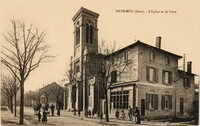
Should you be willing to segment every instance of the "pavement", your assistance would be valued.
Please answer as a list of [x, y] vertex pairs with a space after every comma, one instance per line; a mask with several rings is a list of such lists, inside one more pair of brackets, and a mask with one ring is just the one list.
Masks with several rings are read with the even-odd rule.
[[[5, 106], [1, 106], [1, 123], [0, 124], [3, 126], [14, 126], [19, 125], [20, 126], [19, 123], [19, 115], [18, 115], [15, 117], [13, 113], [10, 113], [12, 112], [8, 109], [9, 108]], [[31, 125], [28, 121], [24, 120], [24, 124], [27, 125]]]
[[[183, 122], [171, 123], [167, 121], [165, 122], [155, 121], [151, 121], [143, 120], [142, 119], [141, 124], [134, 124], [134, 121], [129, 121], [128, 118], [125, 118], [125, 120], [120, 119], [116, 119], [114, 116], [110, 116], [109, 121], [110, 122], [106, 122], [105, 119], [99, 120], [100, 119], [96, 117], [98, 116], [90, 117], [86, 117], [81, 113], [80, 117], [79, 117], [77, 112], [75, 117], [74, 114], [74, 113], [66, 110], [62, 110], [61, 113], [60, 117], [57, 117], [57, 119], [60, 118], [66, 118], [67, 120], [67, 117], [73, 118], [78, 121], [79, 120], [84, 120], [86, 122], [94, 122], [94, 124], [109, 125], [118, 126], [127, 125], [125, 126], [134, 125], [140, 125], [157, 126], [186, 126], [191, 125], [190, 122]], [[19, 115], [16, 116], [18, 117], [14, 117], [14, 116], [7, 107], [2, 106], [1, 109], [1, 122], [2, 126], [14, 126], [19, 125]], [[25, 119], [24, 121], [25, 125], [31, 125], [32, 121], [31, 123], [30, 121]], [[25, 109], [33, 112], [32, 108], [29, 108], [25, 107]], [[48, 116], [51, 117], [53, 116]]]

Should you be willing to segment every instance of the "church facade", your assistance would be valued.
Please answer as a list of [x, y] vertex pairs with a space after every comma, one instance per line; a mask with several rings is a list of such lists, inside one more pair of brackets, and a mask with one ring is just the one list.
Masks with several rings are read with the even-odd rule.
[[[138, 107], [140, 111], [140, 115], [144, 118], [161, 118], [177, 116], [185, 116], [190, 115], [193, 110], [194, 92], [194, 76], [196, 75], [191, 72], [192, 62], [187, 62], [187, 71], [178, 70], [178, 62], [182, 57], [182, 56], [166, 51], [161, 48], [161, 37], [156, 37], [156, 46], [149, 45], [138, 40], [132, 44], [126, 47], [109, 54], [102, 54], [99, 52], [98, 33], [98, 20], [99, 14], [82, 7], [74, 16], [72, 19], [74, 23], [74, 54], [71, 60], [71, 68], [72, 78], [70, 84], [67, 85], [67, 109], [84, 111], [89, 110], [96, 112], [102, 109], [105, 114], [105, 97], [108, 97], [108, 109], [109, 113], [114, 115], [116, 110], [124, 110], [126, 114], [129, 106], [132, 108]], [[104, 75], [97, 74], [98, 73], [97, 67], [104, 65], [107, 66], [110, 64], [109, 68], [107, 67], [102, 67], [102, 71], [106, 74], [104, 78]], [[107, 80], [102, 81], [105, 77]], [[91, 58], [91, 55], [96, 57]], [[102, 84], [102, 82], [106, 82]]]

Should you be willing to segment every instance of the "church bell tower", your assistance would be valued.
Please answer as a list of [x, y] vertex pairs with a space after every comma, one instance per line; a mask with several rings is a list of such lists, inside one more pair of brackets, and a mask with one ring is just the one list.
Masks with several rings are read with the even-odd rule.
[[96, 54], [98, 53], [98, 26], [97, 26], [99, 14], [85, 8], [81, 7], [77, 13], [76, 13], [72, 19], [74, 24], [74, 47], [73, 66], [73, 73], [76, 78], [76, 92], [75, 108], [80, 110], [84, 110], [86, 109], [88, 105], [87, 88], [87, 78], [88, 76], [86, 70], [87, 72], [87, 68], [84, 63], [87, 61], [87, 55], [91, 53]]

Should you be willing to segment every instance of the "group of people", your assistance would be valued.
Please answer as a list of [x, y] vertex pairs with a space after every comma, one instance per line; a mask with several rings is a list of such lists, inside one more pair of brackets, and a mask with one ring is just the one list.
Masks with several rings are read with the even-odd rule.
[[[46, 125], [47, 119], [47, 115], [50, 114], [50, 111], [48, 111], [49, 105], [50, 104], [45, 104], [42, 108], [42, 105], [41, 104], [35, 105], [34, 110], [35, 111], [39, 111], [37, 112], [38, 122], [40, 122], [41, 118], [44, 125], [45, 123]], [[54, 112], [55, 106], [52, 104], [50, 107], [51, 110], [51, 115], [54, 116]], [[61, 106], [57, 105], [57, 115], [60, 116], [60, 107]], [[43, 111], [41, 115], [41, 107]]]
[[[133, 118], [134, 115], [135, 117], [135, 122], [136, 124], [140, 124], [140, 113], [138, 107], [137, 107], [133, 110], [129, 105], [128, 110], [128, 115], [130, 122]], [[121, 110], [121, 114], [118, 110], [116, 110], [115, 115], [117, 119], [122, 118], [120, 119], [125, 119], [125, 115], [124, 110]]]

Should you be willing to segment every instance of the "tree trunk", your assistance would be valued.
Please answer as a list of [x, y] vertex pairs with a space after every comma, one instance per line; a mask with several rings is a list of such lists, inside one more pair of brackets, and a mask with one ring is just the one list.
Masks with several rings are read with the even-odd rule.
[[19, 124], [24, 124], [24, 80], [22, 79], [20, 83], [20, 119]]
[[14, 115], [16, 118], [16, 105], [17, 107], [16, 102], [16, 95], [18, 94], [14, 94], [14, 105], [15, 103], [14, 110]]
[[106, 122], [109, 122], [109, 118], [108, 107], [108, 97], [107, 92], [106, 90], [105, 97], [105, 102], [106, 106], [105, 104], [106, 114]]
[[11, 98], [7, 97], [8, 98], [7, 101], [7, 107], [10, 108], [10, 100], [9, 99]]
[[13, 96], [10, 96], [10, 108], [12, 114], [13, 112]]

